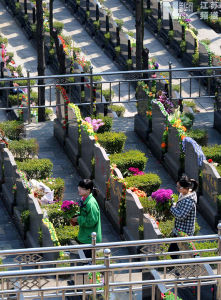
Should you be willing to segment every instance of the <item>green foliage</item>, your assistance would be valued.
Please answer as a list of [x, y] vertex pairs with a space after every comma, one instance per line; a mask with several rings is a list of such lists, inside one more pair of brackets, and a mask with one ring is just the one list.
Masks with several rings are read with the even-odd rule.
[[102, 119], [102, 120], [104, 124], [103, 126], [99, 127], [98, 131], [96, 132], [98, 133], [102, 133], [106, 132], [111, 131], [112, 126], [113, 122], [113, 119], [111, 117], [107, 116], [103, 116], [102, 114], [97, 114], [99, 115], [95, 118], [101, 119]]
[[217, 170], [220, 176], [221, 176], [221, 165], [220, 165], [216, 167]]
[[[28, 80], [15, 80], [14, 82], [18, 84], [20, 86], [22, 86], [27, 87], [28, 85]], [[36, 81], [34, 80], [30, 80], [30, 84], [31, 86], [36, 84]]]
[[104, 36], [106, 40], [110, 40], [111, 36], [110, 32], [108, 32], [104, 34]]
[[132, 59], [127, 59], [126, 63], [127, 63], [128, 66], [132, 66], [133, 62]]
[[51, 223], [52, 223], [55, 228], [57, 228], [61, 226], [64, 226], [69, 225], [69, 221], [64, 217], [64, 213], [61, 209], [62, 202], [60, 201], [58, 202], [57, 202], [43, 206], [43, 207], [47, 212], [48, 218]]
[[159, 19], [157, 21], [157, 29], [159, 32], [162, 26], [162, 21], [163, 20]]
[[134, 36], [134, 32], [130, 31], [129, 32], [128, 30], [127, 35], [133, 38]]
[[19, 93], [21, 94], [10, 94], [8, 95], [8, 99], [11, 105], [12, 106], [16, 106], [20, 105], [22, 97], [23, 94]]
[[58, 239], [62, 247], [64, 245], [69, 245], [71, 241], [71, 240], [75, 240], [77, 238], [79, 230], [79, 226], [74, 226], [68, 225], [70, 226], [62, 226], [55, 228]]
[[98, 20], [99, 21], [94, 21], [93, 23], [95, 27], [96, 30], [100, 29], [100, 21]]
[[109, 157], [111, 164], [116, 164], [119, 169], [122, 173], [123, 174], [131, 167], [139, 168], [139, 170], [144, 170], [147, 162], [147, 158], [144, 153], [138, 150], [131, 150], [123, 153], [111, 154]]
[[46, 120], [50, 120], [50, 118], [53, 114], [53, 110], [50, 108], [46, 107], [45, 110], [45, 116]]
[[169, 39], [171, 40], [174, 36], [174, 30], [169, 30], [168, 35]]
[[21, 162], [17, 161], [17, 165], [20, 170], [25, 172], [29, 180], [30, 179], [44, 179], [51, 176], [52, 171], [53, 167], [53, 163], [48, 159], [28, 159]]
[[15, 140], [10, 142], [9, 145], [9, 150], [11, 151], [15, 158], [21, 161], [25, 159], [27, 159], [33, 157], [38, 154], [39, 145], [38, 144], [36, 140], [36, 139], [24, 139], [20, 140]]
[[106, 132], [102, 133], [98, 133], [97, 135], [99, 144], [105, 149], [108, 154], [110, 154], [119, 153], [123, 151], [126, 140], [126, 135], [122, 132]]
[[186, 127], [188, 129], [190, 129], [192, 127], [193, 123], [192, 119], [187, 115], [185, 114], [183, 114], [180, 118], [182, 122], [182, 125]]
[[111, 99], [113, 99], [115, 93], [114, 92], [112, 88], [110, 92], [110, 89], [104, 89], [103, 91], [102, 89], [102, 94], [108, 103], [110, 100]]
[[178, 84], [173, 84], [172, 86], [172, 90], [173, 90], [179, 93], [180, 91], [180, 85]]
[[154, 199], [146, 197], [139, 197], [140, 202], [142, 205], [144, 209], [144, 213], [148, 213], [153, 216], [156, 216], [157, 212], [156, 214], [156, 201]]
[[[175, 220], [173, 217], [172, 219], [162, 220], [164, 221], [159, 221], [159, 228], [163, 236], [164, 237], [166, 238], [171, 237], [171, 234], [174, 227], [174, 220]], [[198, 231], [199, 233], [200, 227], [197, 221], [195, 223], [195, 230], [194, 235], [197, 235]]]
[[6, 136], [11, 140], [18, 140], [21, 134], [23, 133], [24, 127], [23, 123], [20, 121], [12, 120], [14, 121], [5, 121], [0, 123], [0, 129], [2, 129]]
[[25, 210], [21, 212], [21, 221], [24, 226], [24, 230], [26, 233], [29, 229], [30, 225], [30, 212], [29, 210]]
[[144, 12], [147, 16], [150, 16], [152, 12], [152, 10], [150, 9], [145, 9]]
[[117, 116], [119, 117], [123, 117], [123, 116], [125, 112], [125, 107], [120, 105], [110, 105], [109, 107], [112, 111], [116, 112]]
[[198, 31], [195, 27], [191, 27], [191, 29], [196, 36], [198, 35]]
[[64, 194], [65, 184], [63, 179], [59, 177], [55, 178], [48, 178], [41, 181], [46, 185], [52, 190], [54, 190], [54, 199], [57, 201], [61, 201], [63, 198]]
[[5, 37], [0, 36], [0, 44], [5, 44], [7, 47], [8, 41], [9, 40]]
[[160, 187], [161, 183], [162, 183], [160, 177], [156, 174], [152, 173], [148, 173], [144, 175], [139, 175], [127, 177], [126, 176], [125, 180], [127, 184], [127, 187], [135, 187], [141, 190], [142, 190], [149, 196]]
[[207, 45], [210, 45], [211, 44], [211, 40], [207, 39], [202, 40], [200, 41]]
[[122, 19], [115, 19], [115, 21], [120, 30], [122, 30], [122, 29], [124, 22]]
[[72, 42], [72, 36], [69, 36], [62, 34], [61, 35], [65, 42], [65, 44], [71, 46]]
[[221, 145], [217, 145], [218, 144], [214, 145], [205, 147], [202, 147], [202, 149], [207, 159], [211, 159], [215, 162], [219, 164], [221, 164]]
[[202, 146], [206, 146], [207, 144], [208, 138], [208, 134], [206, 130], [202, 129], [194, 129], [187, 131], [187, 135], [195, 140], [198, 144]]
[[[208, 241], [204, 242], [194, 242], [194, 244], [197, 250], [208, 249], [218, 248], [218, 244], [217, 241]], [[200, 255], [202, 257], [206, 257], [217, 256], [218, 254], [218, 249], [217, 251], [211, 252], [201, 252]]]
[[180, 48], [182, 52], [185, 52], [186, 50], [186, 42], [187, 41], [183, 40], [180, 42]]
[[119, 55], [121, 50], [120, 46], [116, 46], [115, 49], [116, 54]]
[[194, 111], [196, 107], [196, 105], [194, 101], [184, 100], [183, 102], [185, 106], [190, 107], [191, 107]]
[[31, 24], [31, 29], [33, 33], [36, 33], [36, 24]]
[[197, 50], [192, 56], [192, 63], [194, 66], [198, 66], [199, 64], [199, 53]]
[[53, 27], [57, 30], [57, 34], [60, 35], [64, 27], [64, 24], [63, 23], [58, 21], [54, 21], [53, 23]]

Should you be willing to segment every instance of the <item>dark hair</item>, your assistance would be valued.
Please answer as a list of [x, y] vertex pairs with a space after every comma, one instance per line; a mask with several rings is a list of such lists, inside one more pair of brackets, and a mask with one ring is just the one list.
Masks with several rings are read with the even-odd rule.
[[178, 182], [181, 187], [186, 188], [192, 189], [192, 191], [196, 191], [198, 186], [198, 182], [194, 179], [190, 179], [186, 174], [181, 174], [183, 175], [179, 178]]
[[98, 191], [94, 186], [93, 181], [89, 179], [84, 179], [80, 181], [78, 185], [78, 186], [87, 190], [89, 189], [93, 195], [93, 196], [97, 196]]

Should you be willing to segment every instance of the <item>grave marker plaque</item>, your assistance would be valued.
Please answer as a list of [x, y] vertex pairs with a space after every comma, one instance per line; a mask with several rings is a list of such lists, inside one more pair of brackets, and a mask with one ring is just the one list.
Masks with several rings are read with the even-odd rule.
[[208, 53], [205, 47], [205, 46], [200, 43], [199, 44], [199, 59], [200, 67], [206, 67], [208, 66], [208, 62], [209, 58]]
[[191, 55], [193, 55], [195, 51], [195, 40], [192, 35], [189, 31], [186, 31], [186, 52]]

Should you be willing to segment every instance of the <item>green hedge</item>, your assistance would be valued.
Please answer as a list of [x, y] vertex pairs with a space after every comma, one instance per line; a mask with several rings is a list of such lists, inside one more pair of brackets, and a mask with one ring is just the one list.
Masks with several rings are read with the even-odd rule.
[[208, 136], [208, 134], [206, 130], [200, 129], [194, 129], [187, 131], [187, 136], [188, 136], [195, 140], [199, 145], [203, 146], [207, 146]]
[[51, 175], [53, 167], [53, 163], [48, 159], [28, 159], [21, 162], [17, 161], [17, 165], [20, 170], [25, 172], [29, 180], [30, 179], [45, 179]]
[[9, 145], [9, 149], [12, 153], [16, 159], [21, 160], [27, 159], [33, 157], [38, 154], [39, 145], [38, 144], [36, 140], [37, 139], [23, 139], [21, 140], [15, 140], [10, 142]]
[[12, 121], [5, 121], [0, 123], [0, 129], [2, 129], [7, 137], [11, 140], [18, 140], [20, 136], [21, 132], [22, 134], [24, 130], [24, 127], [23, 122], [14, 120]]
[[213, 146], [202, 147], [202, 149], [207, 159], [211, 159], [215, 162], [219, 164], [221, 164], [221, 145], [211, 145]]
[[64, 214], [62, 210], [61, 209], [62, 202], [60, 201], [52, 204], [44, 205], [43, 207], [47, 212], [48, 218], [51, 223], [52, 223], [55, 228], [62, 226], [69, 225], [69, 221], [65, 218], [64, 219]]
[[[18, 99], [18, 95], [16, 94], [10, 94], [8, 95], [8, 99], [11, 105], [12, 106], [16, 106], [20, 105], [22, 97], [25, 94], [20, 93], [19, 96], [19, 102]], [[31, 92], [31, 93], [30, 97], [32, 103], [33, 102], [36, 104], [38, 101], [38, 93], [36, 92]]]
[[[163, 236], [164, 237], [166, 238], [171, 237], [171, 234], [174, 227], [174, 220], [176, 219], [172, 218], [174, 219], [169, 219], [165, 221], [159, 221], [159, 228]], [[200, 229], [200, 227], [196, 219], [195, 226], [195, 230], [194, 235], [197, 235]]]
[[109, 157], [111, 164], [116, 164], [122, 173], [123, 174], [131, 167], [139, 168], [139, 170], [144, 170], [146, 166], [147, 160], [147, 158], [144, 153], [138, 150], [131, 150], [126, 152], [117, 154], [111, 154]]
[[75, 240], [77, 238], [79, 230], [79, 226], [74, 226], [68, 225], [70, 226], [63, 226], [56, 228], [55, 228], [58, 239], [62, 247], [64, 245], [69, 245], [71, 241], [71, 240]]
[[137, 187], [137, 188], [146, 192], [147, 196], [149, 196], [160, 187], [161, 183], [162, 183], [160, 177], [156, 174], [150, 173], [146, 173], [148, 174], [126, 177], [125, 179], [128, 188], [131, 187]]
[[104, 124], [103, 126], [99, 127], [98, 131], [96, 132], [99, 133], [105, 133], [103, 132], [111, 131], [112, 126], [113, 122], [113, 119], [111, 117], [107, 116], [103, 116], [102, 114], [98, 114], [95, 118], [99, 119], [103, 119], [102, 120]]
[[216, 167], [217, 170], [220, 176], [221, 176], [221, 165], [220, 165]]
[[125, 107], [120, 105], [110, 105], [109, 107], [112, 111], [116, 112], [117, 116], [119, 117], [123, 117], [123, 116], [125, 112]]
[[60, 35], [64, 27], [64, 24], [63, 23], [58, 21], [54, 21], [53, 23], [53, 27], [57, 30], [57, 34]]
[[46, 185], [52, 190], [54, 190], [54, 199], [57, 201], [61, 201], [63, 199], [65, 186], [64, 180], [62, 178], [58, 177], [59, 178], [48, 178], [41, 181]]
[[98, 133], [97, 135], [99, 144], [105, 149], [107, 153], [111, 154], [118, 153], [122, 152], [124, 148], [127, 136], [122, 132], [105, 132], [103, 133]]

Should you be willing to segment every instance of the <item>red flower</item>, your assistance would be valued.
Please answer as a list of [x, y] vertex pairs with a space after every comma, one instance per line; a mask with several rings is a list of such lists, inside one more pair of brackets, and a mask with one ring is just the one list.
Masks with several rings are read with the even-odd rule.
[[208, 159], [208, 162], [211, 163], [214, 161], [212, 159]]

